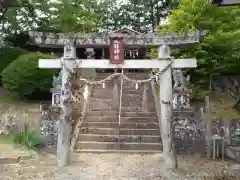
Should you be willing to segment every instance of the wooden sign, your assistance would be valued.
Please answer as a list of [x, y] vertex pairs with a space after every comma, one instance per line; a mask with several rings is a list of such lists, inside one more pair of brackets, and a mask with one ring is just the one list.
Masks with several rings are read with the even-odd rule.
[[109, 46], [110, 54], [110, 63], [113, 64], [123, 64], [124, 60], [124, 46], [123, 37], [112, 37], [114, 38], [110, 38], [110, 48]]

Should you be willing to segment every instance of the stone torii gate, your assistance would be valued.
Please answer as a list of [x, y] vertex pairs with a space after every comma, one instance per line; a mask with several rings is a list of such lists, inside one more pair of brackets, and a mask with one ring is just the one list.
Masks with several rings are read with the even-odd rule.
[[[171, 59], [170, 54], [170, 47], [166, 44], [176, 44], [176, 38], [174, 41], [166, 43], [162, 42], [161, 44], [158, 43], [154, 44], [159, 46], [158, 51], [158, 59], [132, 60], [123, 60], [120, 64], [106, 59], [98, 60], [92, 59], [80, 60], [76, 58], [76, 48], [71, 44], [65, 45], [63, 58], [59, 59], [39, 59], [39, 68], [62, 68], [61, 100], [60, 101], [61, 113], [58, 131], [57, 155], [58, 165], [60, 167], [68, 165], [71, 133], [71, 123], [72, 119], [71, 115], [72, 111], [71, 94], [72, 77], [78, 68], [88, 68], [117, 69], [145, 69], [158, 68], [161, 73], [159, 78], [160, 94], [161, 119], [159, 123], [161, 128], [160, 128], [163, 146], [163, 155], [166, 168], [174, 169], [177, 168], [177, 162], [174, 139], [173, 117], [172, 104], [173, 99], [172, 90], [172, 69], [191, 68], [197, 68], [196, 58], [186, 59]], [[178, 44], [186, 44], [198, 42], [199, 36], [187, 42], [182, 40], [183, 37], [179, 37]], [[120, 59], [116, 55], [121, 54], [121, 51], [114, 49], [115, 54], [110, 57]], [[127, 39], [119, 38], [124, 40], [122, 42]]]

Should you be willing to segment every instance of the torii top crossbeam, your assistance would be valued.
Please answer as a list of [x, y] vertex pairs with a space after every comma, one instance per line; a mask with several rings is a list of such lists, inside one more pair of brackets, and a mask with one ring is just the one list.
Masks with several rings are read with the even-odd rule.
[[198, 43], [201, 36], [203, 36], [205, 32], [196, 31], [192, 33], [172, 34], [163, 34], [161, 35], [156, 33], [138, 34], [129, 34], [115, 33], [93, 34], [73, 33], [69, 34], [57, 33], [33, 32], [29, 33], [30, 37], [34, 40], [36, 44], [44, 46], [51, 45], [60, 46], [64, 46], [69, 39], [73, 39], [75, 47], [84, 47], [105, 46], [109, 46], [110, 43], [109, 38], [112, 37], [118, 37], [120, 36], [124, 38], [124, 44], [128, 46], [158, 46], [166, 44], [167, 45], [178, 45], [187, 44]]

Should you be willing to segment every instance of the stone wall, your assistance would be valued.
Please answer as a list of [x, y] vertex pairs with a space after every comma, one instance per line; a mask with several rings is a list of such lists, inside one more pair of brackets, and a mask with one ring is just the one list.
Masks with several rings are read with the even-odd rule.
[[18, 132], [22, 129], [23, 129], [26, 124], [33, 130], [39, 130], [40, 124], [39, 124], [41, 117], [39, 109], [39, 106], [31, 104], [32, 105], [23, 104], [19, 105], [17, 104], [15, 105], [3, 104], [4, 103], [0, 104], [0, 134], [9, 134], [11, 131]]
[[[46, 104], [41, 106], [41, 115], [40, 126], [41, 134], [45, 140], [45, 144], [47, 149], [52, 152], [56, 152], [57, 140], [57, 130], [60, 117], [60, 107], [56, 107], [51, 105], [52, 104]], [[78, 120], [80, 119], [83, 105], [84, 103], [84, 99], [83, 95], [84, 91], [84, 83], [80, 80], [80, 76], [82, 78], [90, 79], [94, 79], [96, 74], [95, 75], [95, 70], [87, 69], [89, 70], [84, 70], [77, 72], [75, 80], [75, 83], [73, 91], [73, 96], [78, 97], [78, 101], [74, 101], [73, 103], [72, 126], [72, 131], [74, 131], [75, 126]]]

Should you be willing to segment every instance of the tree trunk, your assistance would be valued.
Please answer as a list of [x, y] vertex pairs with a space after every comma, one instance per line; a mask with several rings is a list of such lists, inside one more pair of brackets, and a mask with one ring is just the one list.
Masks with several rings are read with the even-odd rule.
[[155, 32], [155, 25], [154, 12], [154, 7], [153, 0], [151, 0], [151, 6], [152, 4], [151, 11], [151, 19], [150, 17], [151, 21], [152, 27], [152, 32]]
[[[4, 17], [8, 10], [8, 7], [5, 8], [1, 11], [3, 11], [0, 17], [0, 23], [4, 23], [2, 22], [4, 18]], [[2, 28], [4, 25], [5, 24], [2, 24]]]

